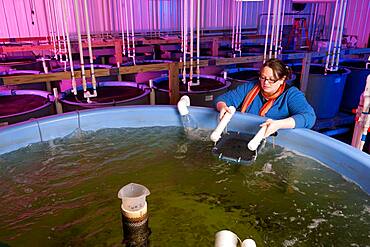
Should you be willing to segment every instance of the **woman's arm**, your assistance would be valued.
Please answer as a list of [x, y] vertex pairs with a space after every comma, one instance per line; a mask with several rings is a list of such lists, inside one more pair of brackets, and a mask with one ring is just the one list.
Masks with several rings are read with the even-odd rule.
[[294, 118], [291, 117], [283, 119], [277, 120], [275, 120], [269, 119], [260, 125], [261, 127], [266, 126], [266, 131], [264, 135], [265, 138], [276, 132], [277, 130], [282, 129], [286, 129], [295, 128], [295, 122]]
[[287, 103], [291, 118], [293, 118], [295, 122], [295, 128], [312, 128], [314, 125], [316, 120], [316, 116], [314, 111], [310, 104], [307, 101], [303, 93], [293, 86], [290, 90], [288, 97], [288, 102]]

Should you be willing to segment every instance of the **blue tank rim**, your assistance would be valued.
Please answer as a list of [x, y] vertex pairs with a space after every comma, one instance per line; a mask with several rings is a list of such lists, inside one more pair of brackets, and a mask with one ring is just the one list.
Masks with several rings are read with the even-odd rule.
[[[229, 81], [224, 79], [224, 78], [212, 75], [202, 75], [201, 73], [200, 78], [204, 78], [211, 79], [219, 81], [224, 84], [224, 86], [219, 88], [209, 90], [197, 91], [190, 91], [192, 92], [184, 91], [180, 91], [180, 94], [184, 94], [193, 95], [207, 93], [220, 91], [228, 88], [231, 84]], [[168, 76], [161, 76], [163, 77], [159, 77], [152, 80], [153, 82], [153, 88], [158, 91], [168, 93], [169, 91], [168, 89], [164, 89], [158, 88], [155, 84], [159, 83], [166, 80], [170, 80]], [[197, 78], [197, 74], [194, 74], [193, 77], [194, 78], [196, 79]], [[179, 75], [179, 79], [181, 80], [182, 79], [182, 75]], [[186, 76], [187, 78], [190, 77], [188, 73]], [[182, 81], [178, 82], [181, 83], [181, 82]]]
[[8, 115], [0, 116], [0, 120], [2, 119], [20, 116], [32, 113], [50, 107], [51, 105], [54, 101], [55, 100], [53, 95], [48, 92], [39, 90], [0, 90], [0, 97], [2, 96], [21, 95], [37, 95], [47, 99], [47, 102], [41, 106], [30, 110]]
[[370, 65], [368, 69], [365, 68], [367, 67], [362, 68], [348, 65], [341, 65], [342, 62], [363, 62], [365, 65], [367, 62], [370, 63], [370, 61], [365, 59], [361, 59], [347, 58], [343, 58], [345, 59], [341, 59], [339, 62], [340, 67], [350, 68], [348, 69], [352, 70], [354, 69], [361, 70], [370, 70]]
[[[153, 60], [137, 60], [135, 61], [136, 65], [142, 65], [144, 63], [154, 64], [167, 63], [171, 63], [174, 61], [168, 60], [162, 60], [157, 59]], [[132, 66], [134, 65], [133, 62], [124, 62], [126, 63], [121, 63], [120, 66]]]
[[[324, 76], [335, 76], [339, 75], [344, 76], [348, 76], [351, 72], [352, 71], [344, 66], [339, 66], [339, 69], [343, 69], [345, 71], [342, 73], [332, 73]], [[288, 66], [292, 68], [294, 66], [302, 66], [302, 63], [287, 63]], [[322, 68], [326, 65], [318, 64], [311, 64], [310, 67], [320, 67]], [[314, 75], [322, 75], [324, 74], [312, 73]], [[311, 75], [311, 70], [310, 73]]]
[[10, 70], [2, 72], [0, 72], [0, 76], [4, 76], [18, 74], [26, 74], [24, 75], [30, 74], [28, 75], [35, 74], [41, 74], [41, 72], [40, 71], [32, 70], [22, 70], [10, 69]]
[[[135, 97], [129, 99], [118, 101], [113, 102], [117, 104], [127, 103], [135, 100], [143, 98], [150, 94], [151, 90], [150, 87], [145, 84], [125, 81], [107, 81], [105, 82], [97, 82], [97, 87], [114, 87], [125, 86], [138, 88], [144, 91], [143, 92], [143, 93]], [[69, 89], [59, 94], [59, 100], [64, 103], [70, 105], [86, 107], [96, 107], [111, 106], [112, 104], [111, 102], [105, 103], [82, 103], [66, 100], [63, 98], [67, 95], [72, 94], [72, 89]], [[77, 87], [77, 91], [81, 91], [83, 90], [83, 86], [81, 85]], [[87, 88], [91, 90], [93, 85], [89, 84], [88, 84]]]
[[[4, 154], [27, 146], [32, 143], [49, 141], [67, 136], [77, 129], [85, 131], [94, 131], [105, 128], [132, 128], [162, 126], [182, 126], [181, 119], [176, 106], [165, 105], [159, 106], [142, 105], [138, 106], [119, 106], [78, 111], [36, 119], [0, 128], [0, 154]], [[355, 183], [370, 195], [370, 155], [339, 141], [314, 131], [306, 129], [288, 129], [281, 130], [275, 140], [276, 144], [301, 155], [307, 156], [320, 162], [325, 166], [333, 170], [347, 179]], [[252, 134], [258, 131], [260, 123], [264, 122], [266, 118], [246, 113], [237, 112], [229, 123], [228, 130]], [[189, 107], [190, 113], [198, 124], [199, 128], [212, 130], [218, 125], [218, 113], [215, 109], [204, 107]]]

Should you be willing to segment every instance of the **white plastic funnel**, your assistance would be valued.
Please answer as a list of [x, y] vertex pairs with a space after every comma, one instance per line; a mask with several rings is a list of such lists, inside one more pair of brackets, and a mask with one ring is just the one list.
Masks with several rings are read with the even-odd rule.
[[146, 196], [150, 195], [150, 191], [144, 186], [139, 184], [134, 183], [130, 183], [121, 188], [118, 193], [118, 199], [119, 197], [122, 201], [122, 205], [121, 205], [124, 210], [131, 211], [138, 211], [142, 209], [146, 204]]

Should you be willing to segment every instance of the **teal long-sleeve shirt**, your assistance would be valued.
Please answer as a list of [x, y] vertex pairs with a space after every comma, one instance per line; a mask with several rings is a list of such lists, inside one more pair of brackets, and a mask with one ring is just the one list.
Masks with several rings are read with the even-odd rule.
[[[312, 128], [316, 120], [316, 116], [314, 111], [307, 101], [303, 93], [295, 87], [289, 87], [276, 99], [273, 105], [266, 114], [266, 117], [277, 120], [286, 118], [291, 117], [295, 120], [295, 128]], [[231, 91], [229, 91], [217, 97], [214, 102], [216, 106], [216, 104], [221, 101], [225, 102], [229, 106], [234, 106], [238, 110], [240, 110], [244, 99], [249, 92], [254, 86], [254, 83], [244, 83], [244, 84]], [[266, 101], [260, 92], [255, 98], [245, 112], [258, 115], [260, 110]]]

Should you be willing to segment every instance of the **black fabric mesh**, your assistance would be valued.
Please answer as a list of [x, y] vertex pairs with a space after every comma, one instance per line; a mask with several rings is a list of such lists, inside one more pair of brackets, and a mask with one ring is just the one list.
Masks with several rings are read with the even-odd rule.
[[249, 142], [254, 136], [252, 135], [236, 132], [228, 132], [223, 134], [221, 138], [211, 152], [216, 155], [221, 159], [227, 161], [239, 163], [244, 164], [248, 164], [252, 162], [256, 159], [258, 150], [256, 151], [250, 151], [247, 146]]

